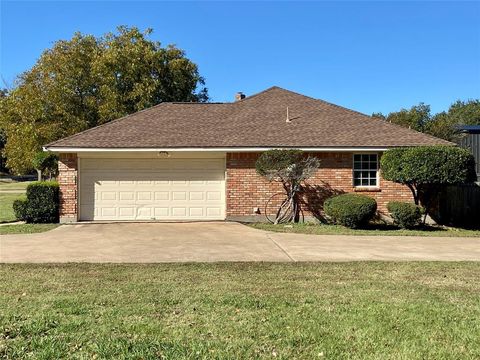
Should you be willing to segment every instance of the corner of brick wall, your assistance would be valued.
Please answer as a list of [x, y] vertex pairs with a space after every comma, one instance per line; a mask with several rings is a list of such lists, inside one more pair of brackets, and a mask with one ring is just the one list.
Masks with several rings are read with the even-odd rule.
[[[283, 192], [281, 185], [274, 182], [270, 183], [255, 172], [255, 162], [260, 153], [227, 153], [226, 166], [227, 175], [226, 182], [227, 208], [227, 218], [250, 217], [254, 215], [254, 208], [259, 208], [262, 215], [264, 215], [266, 202], [272, 195]], [[352, 153], [321, 153], [309, 154], [319, 157], [322, 166], [313, 177], [307, 181], [308, 190], [303, 200], [304, 204], [305, 215], [318, 217], [321, 213], [322, 206], [325, 199], [333, 195], [355, 191], [352, 182]], [[405, 186], [388, 181], [381, 178], [379, 190], [371, 191], [362, 191], [361, 194], [372, 197], [377, 201], [379, 215], [389, 214], [386, 208], [388, 202], [395, 200], [402, 201], [413, 201], [410, 190]]]
[[59, 154], [58, 169], [59, 170], [58, 179], [60, 191], [60, 202], [59, 206], [60, 218], [60, 223], [75, 222], [78, 220], [77, 198], [78, 191], [77, 187], [78, 165], [78, 159], [76, 154], [62, 153]]

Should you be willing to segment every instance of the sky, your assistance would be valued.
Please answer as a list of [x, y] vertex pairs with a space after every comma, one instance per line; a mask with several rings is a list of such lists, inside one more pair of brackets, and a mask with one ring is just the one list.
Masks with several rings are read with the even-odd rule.
[[70, 39], [75, 31], [99, 36], [114, 29], [119, 25], [137, 26], [142, 29], [153, 28], [152, 39], [160, 41], [163, 45], [174, 44], [185, 50], [188, 57], [198, 65], [213, 101], [233, 101], [235, 92], [242, 91], [248, 96], [275, 85], [366, 113], [395, 111], [423, 102], [431, 105], [433, 113], [448, 109], [449, 105], [458, 99], [480, 98], [480, 2], [362, 2], [272, 2], [228, 1], [224, 2], [96, 1], [27, 2], [1, 0], [0, 29], [0, 74], [5, 84], [12, 86], [17, 75], [33, 66], [41, 53], [59, 39]]

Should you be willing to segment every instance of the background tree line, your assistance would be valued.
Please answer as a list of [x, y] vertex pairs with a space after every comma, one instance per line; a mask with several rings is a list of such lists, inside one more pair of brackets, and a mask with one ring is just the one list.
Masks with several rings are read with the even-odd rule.
[[380, 113], [373, 113], [371, 117], [376, 117], [395, 124], [406, 127], [438, 137], [450, 141], [455, 141], [459, 135], [457, 128], [460, 125], [480, 125], [480, 99], [464, 101], [458, 100], [450, 106], [449, 110], [432, 115], [430, 110], [430, 106], [423, 103], [413, 106], [409, 109], [402, 109], [396, 112], [392, 112], [387, 115]]
[[69, 40], [62, 40], [55, 42], [52, 48], [45, 50], [32, 68], [19, 76], [13, 88], [2, 90], [0, 94], [0, 141], [7, 166], [11, 173], [20, 174], [30, 172], [34, 166], [34, 160], [42, 145], [166, 101], [183, 101], [202, 102], [209, 101], [204, 79], [199, 73], [197, 65], [187, 58], [184, 51], [173, 45], [162, 47], [160, 42], [150, 40], [151, 28], [143, 32], [137, 28], [121, 26], [116, 31], [99, 37], [77, 33]]

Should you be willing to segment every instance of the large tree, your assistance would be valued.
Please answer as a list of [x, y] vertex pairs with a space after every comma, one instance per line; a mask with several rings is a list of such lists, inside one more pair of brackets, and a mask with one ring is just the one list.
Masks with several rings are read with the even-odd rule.
[[450, 106], [448, 110], [436, 114], [432, 116], [428, 105], [421, 103], [408, 109], [402, 109], [396, 112], [392, 112], [387, 115], [380, 113], [373, 113], [372, 116], [393, 123], [419, 131], [424, 132], [443, 139], [451, 141], [455, 141], [459, 135], [458, 130], [458, 125], [480, 125], [480, 99], [464, 101], [458, 100]]
[[149, 39], [150, 29], [142, 32], [136, 27], [131, 28], [122, 26], [114, 33], [109, 33], [101, 37], [76, 33], [71, 40], [60, 40], [43, 53], [32, 68], [19, 76], [15, 87], [0, 99], [0, 127], [5, 130], [7, 139], [5, 153], [9, 169], [15, 173], [23, 173], [32, 169], [32, 160], [44, 144], [165, 101], [184, 101], [201, 102], [209, 100], [207, 90], [204, 86], [204, 79], [200, 76], [197, 65], [187, 58], [184, 51], [172, 45], [162, 47], [160, 43]]
[[480, 125], [480, 100], [476, 99], [476, 100], [461, 101], [459, 100], [452, 104], [447, 112], [443, 112], [436, 114], [428, 124], [425, 131], [430, 134], [451, 141], [455, 141], [459, 135], [458, 130], [458, 125]]
[[423, 103], [419, 104], [408, 109], [402, 109], [396, 112], [392, 112], [385, 116], [381, 113], [373, 113], [371, 117], [377, 117], [392, 123], [406, 127], [410, 128], [417, 131], [424, 131], [426, 125], [431, 118], [430, 111], [430, 106]]

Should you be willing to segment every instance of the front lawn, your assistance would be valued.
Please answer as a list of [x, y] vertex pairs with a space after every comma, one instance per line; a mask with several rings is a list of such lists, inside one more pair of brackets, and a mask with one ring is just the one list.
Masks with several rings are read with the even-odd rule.
[[13, 190], [20, 191], [26, 191], [27, 186], [32, 182], [30, 181], [16, 182], [12, 182], [0, 181], [0, 191], [4, 190], [13, 191]]
[[422, 229], [412, 230], [399, 229], [391, 225], [372, 225], [367, 229], [352, 229], [337, 225], [314, 224], [310, 223], [287, 225], [278, 224], [278, 225], [262, 223], [249, 223], [248, 225], [254, 228], [263, 230], [279, 232], [324, 235], [364, 235], [387, 236], [419, 236], [472, 237], [480, 237], [480, 230], [469, 230], [457, 228], [430, 227], [426, 227]]
[[51, 230], [59, 226], [59, 224], [17, 224], [13, 225], [4, 225], [0, 226], [0, 235], [15, 234], [28, 234], [44, 232]]
[[480, 264], [471, 262], [453, 263], [367, 263], [350, 263], [286, 264], [172, 264], [150, 265], [0, 265], [0, 357], [16, 359], [27, 358], [55, 359], [59, 358], [166, 359], [242, 359], [261, 358], [296, 359], [342, 359], [346, 358], [371, 359], [480, 359], [480, 281]]
[[16, 220], [13, 209], [13, 204], [14, 200], [18, 199], [25, 198], [25, 195], [20, 193], [0, 193], [0, 223], [5, 222], [11, 222]]

